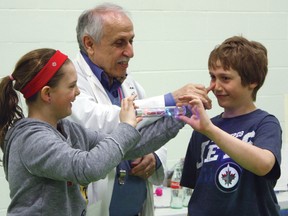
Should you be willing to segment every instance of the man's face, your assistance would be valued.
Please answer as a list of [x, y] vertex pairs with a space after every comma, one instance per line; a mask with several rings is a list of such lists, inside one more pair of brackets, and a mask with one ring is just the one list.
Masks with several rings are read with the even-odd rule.
[[103, 69], [110, 78], [116, 78], [119, 80], [125, 79], [129, 60], [134, 56], [133, 49], [133, 40], [134, 36], [133, 25], [131, 21], [127, 16], [111, 13], [105, 15], [104, 20], [103, 31], [103, 35], [99, 44], [94, 41], [93, 48], [93, 52], [89, 54], [89, 58], [98, 66]]

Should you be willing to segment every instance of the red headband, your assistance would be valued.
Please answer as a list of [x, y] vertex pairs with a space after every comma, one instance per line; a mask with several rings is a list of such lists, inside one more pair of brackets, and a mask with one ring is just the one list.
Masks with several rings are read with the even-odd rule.
[[26, 99], [32, 96], [48, 83], [48, 82], [60, 68], [64, 63], [67, 60], [68, 56], [62, 53], [58, 50], [57, 50], [55, 54], [50, 58], [48, 62], [38, 73], [21, 91], [21, 92], [24, 96]]

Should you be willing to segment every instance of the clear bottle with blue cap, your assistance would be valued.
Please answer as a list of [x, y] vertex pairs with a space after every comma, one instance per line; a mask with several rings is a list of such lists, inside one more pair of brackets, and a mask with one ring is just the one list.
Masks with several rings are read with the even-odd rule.
[[165, 106], [167, 107], [163, 107], [139, 108], [135, 110], [137, 118], [138, 117], [143, 117], [145, 118], [150, 117], [154, 117], [171, 116], [175, 117], [179, 116], [187, 114], [186, 113], [186, 107], [184, 106]]

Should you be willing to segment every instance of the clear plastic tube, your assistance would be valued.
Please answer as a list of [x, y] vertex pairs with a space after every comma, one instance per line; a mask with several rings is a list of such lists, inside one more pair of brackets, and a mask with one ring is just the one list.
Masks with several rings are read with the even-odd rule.
[[170, 116], [177, 117], [175, 116], [185, 115], [186, 113], [186, 107], [184, 106], [179, 106], [181, 107], [175, 106], [168, 106], [166, 107], [146, 108], [142, 108], [136, 109], [136, 116], [139, 117], [155, 117]]

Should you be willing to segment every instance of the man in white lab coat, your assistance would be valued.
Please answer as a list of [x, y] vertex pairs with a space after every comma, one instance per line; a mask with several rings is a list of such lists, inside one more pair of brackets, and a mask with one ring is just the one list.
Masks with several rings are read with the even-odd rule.
[[[77, 35], [80, 51], [74, 61], [74, 64], [78, 74], [78, 85], [81, 92], [74, 104], [71, 119], [89, 128], [97, 130], [102, 129], [106, 132], [110, 133], [119, 121], [120, 102], [122, 98], [136, 94], [137, 98], [134, 103], [140, 107], [162, 107], [171, 105], [175, 105], [179, 96], [191, 91], [202, 96], [204, 104], [209, 108], [211, 103], [203, 86], [189, 84], [180, 89], [168, 94], [145, 99], [145, 94], [144, 90], [127, 72], [129, 60], [133, 57], [133, 40], [134, 36], [133, 25], [127, 14], [121, 7], [111, 4], [103, 4], [91, 10], [84, 11], [79, 18], [77, 28]], [[166, 148], [162, 147], [156, 152], [144, 156], [133, 161], [124, 161], [104, 179], [88, 185], [88, 204], [87, 215], [100, 216], [112, 216], [116, 215], [125, 216], [135, 215], [148, 216], [154, 216], [153, 195], [152, 184], [158, 185], [162, 183], [165, 177], [166, 161]], [[139, 123], [138, 128], [150, 122], [146, 120]]]

